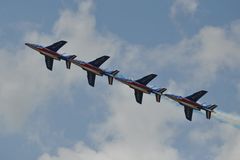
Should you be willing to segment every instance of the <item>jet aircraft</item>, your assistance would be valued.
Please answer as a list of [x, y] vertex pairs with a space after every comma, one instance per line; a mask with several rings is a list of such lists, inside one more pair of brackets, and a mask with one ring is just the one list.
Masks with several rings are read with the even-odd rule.
[[113, 71], [109, 72], [104, 70], [100, 68], [99, 68], [106, 60], [110, 58], [109, 56], [104, 56], [100, 57], [90, 62], [86, 62], [78, 60], [75, 60], [73, 59], [69, 62], [72, 63], [80, 67], [84, 70], [87, 71], [87, 76], [89, 85], [93, 87], [94, 87], [95, 83], [95, 81], [96, 75], [101, 76], [105, 75], [110, 76], [116, 72], [119, 72], [117, 71]]
[[202, 110], [206, 111], [206, 118], [209, 119], [211, 118], [211, 113], [213, 112], [214, 114], [214, 110], [217, 106], [216, 104], [210, 105], [204, 105], [196, 102], [208, 92], [204, 90], [201, 90], [189, 96], [185, 97], [177, 96], [178, 95], [166, 94], [163, 95], [175, 101], [184, 106], [184, 110], [186, 119], [190, 121], [192, 121], [192, 118], [193, 110], [198, 110], [198, 111]]
[[48, 69], [52, 71], [54, 58], [56, 60], [65, 60], [66, 62], [66, 66], [69, 70], [71, 65], [70, 60], [74, 60], [72, 59], [76, 58], [76, 55], [74, 55], [64, 56], [63, 54], [59, 54], [57, 51], [68, 42], [61, 40], [49, 46], [45, 47], [42, 46], [37, 44], [26, 43], [24, 44], [31, 48], [37, 51], [41, 54], [45, 56], [45, 60], [46, 66]]
[[150, 74], [144, 77], [137, 80], [133, 80], [118, 76], [115, 75], [119, 72], [115, 72], [111, 75], [113, 76], [108, 76], [109, 80], [109, 84], [112, 85], [113, 83], [113, 78], [127, 85], [131, 88], [134, 89], [135, 98], [137, 103], [142, 104], [143, 94], [144, 93], [148, 94], [152, 93], [156, 95], [156, 101], [159, 102], [160, 102], [162, 94], [168, 89], [164, 88], [160, 88], [156, 89], [148, 86], [146, 85], [158, 75], [154, 74]]

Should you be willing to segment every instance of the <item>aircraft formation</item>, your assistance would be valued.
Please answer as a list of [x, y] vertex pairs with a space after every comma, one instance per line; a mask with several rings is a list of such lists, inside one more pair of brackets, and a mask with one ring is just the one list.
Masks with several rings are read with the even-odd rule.
[[137, 103], [142, 104], [143, 93], [150, 94], [155, 94], [156, 101], [160, 103], [162, 95], [178, 103], [184, 107], [185, 116], [187, 120], [192, 121], [193, 110], [199, 110], [197, 111], [204, 110], [206, 113], [206, 119], [210, 119], [212, 113], [215, 113], [214, 110], [217, 106], [216, 104], [205, 105], [197, 102], [199, 99], [207, 93], [207, 91], [203, 90], [197, 92], [190, 95], [186, 97], [170, 94], [163, 94], [168, 89], [164, 88], [156, 88], [148, 86], [147, 84], [154, 79], [158, 75], [154, 74], [150, 74], [137, 80], [133, 80], [118, 76], [119, 70], [109, 71], [99, 68], [103, 63], [111, 57], [107, 56], [103, 56], [96, 59], [90, 62], [86, 62], [74, 59], [78, 56], [74, 55], [67, 55], [58, 53], [58, 50], [62, 47], [68, 42], [61, 40], [49, 46], [45, 47], [37, 44], [25, 43], [25, 45], [37, 51], [45, 57], [46, 68], [52, 71], [54, 59], [59, 61], [63, 59], [66, 63], [66, 68], [69, 69], [71, 68], [71, 63], [72, 63], [80, 67], [87, 72], [87, 79], [90, 86], [94, 87], [95, 83], [96, 75], [101, 76], [107, 76], [109, 85], [112, 85], [114, 79], [128, 86], [134, 90], [135, 99]]

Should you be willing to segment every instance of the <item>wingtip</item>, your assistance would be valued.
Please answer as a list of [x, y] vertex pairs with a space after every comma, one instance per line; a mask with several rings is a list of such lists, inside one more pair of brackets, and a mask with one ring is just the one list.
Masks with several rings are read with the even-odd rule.
[[205, 90], [201, 90], [201, 92], [203, 92], [207, 93], [209, 92]]
[[63, 40], [60, 41], [63, 43], [67, 43], [67, 41]]
[[137, 102], [138, 104], [142, 104], [142, 102], [138, 101]]
[[110, 56], [106, 55], [103, 56], [108, 59], [110, 58]]
[[155, 77], [157, 77], [157, 74], [152, 73], [151, 75]]

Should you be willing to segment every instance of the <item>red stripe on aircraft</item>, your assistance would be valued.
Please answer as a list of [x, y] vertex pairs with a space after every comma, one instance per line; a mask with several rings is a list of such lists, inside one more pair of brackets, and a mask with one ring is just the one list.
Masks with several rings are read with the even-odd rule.
[[133, 81], [134, 82], [128, 82], [129, 85], [134, 87], [134, 86], [138, 87], [135, 89], [140, 88], [141, 88], [143, 92], [148, 93], [150, 93], [151, 89], [148, 87], [144, 85]]
[[60, 54], [51, 50], [50, 50], [46, 48], [39, 48], [38, 50], [39, 52], [43, 52], [48, 53], [55, 57], [59, 58], [60, 56]]
[[89, 67], [89, 69], [95, 71], [95, 73], [101, 75], [102, 71], [103, 73], [102, 69], [99, 68], [87, 63], [83, 64], [81, 64], [84, 68], [85, 66], [86, 71]]
[[201, 105], [193, 101], [189, 100], [185, 98], [183, 98], [178, 101], [182, 102], [187, 103], [194, 106], [200, 107]]

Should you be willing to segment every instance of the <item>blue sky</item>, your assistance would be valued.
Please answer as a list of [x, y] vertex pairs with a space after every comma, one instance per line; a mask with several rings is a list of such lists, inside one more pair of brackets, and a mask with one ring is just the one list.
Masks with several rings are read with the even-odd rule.
[[[225, 159], [235, 160], [239, 156], [240, 143], [239, 128], [240, 76], [238, 70], [240, 63], [239, 45], [240, 39], [239, 2], [235, 0], [217, 2], [212, 0], [171, 0], [129, 1], [125, 0], [119, 1], [106, 0], [98, 1], [90, 0], [70, 1], [64, 0], [52, 2], [44, 1], [10, 1], [2, 2], [0, 8], [0, 17], [1, 21], [0, 32], [0, 77], [0, 127], [0, 158], [5, 160], [20, 159], [58, 160], [67, 159], [167, 159], [171, 160], [192, 159], [214, 159], [218, 160]], [[143, 105], [139, 106], [134, 99], [133, 90], [117, 82], [112, 86], [107, 86], [107, 77], [96, 77], [96, 84], [94, 88], [87, 86], [86, 73], [74, 65], [71, 70], [66, 70], [63, 62], [54, 61], [54, 71], [50, 72], [46, 70], [43, 57], [23, 45], [27, 42], [38, 43], [44, 45], [48, 45], [63, 38], [69, 42], [59, 51], [78, 55], [78, 59], [89, 61], [105, 54], [110, 55], [110, 59], [102, 68], [119, 69], [121, 74], [135, 78], [139, 78], [150, 73], [155, 73], [159, 75], [150, 84], [168, 88], [168, 93], [188, 95], [198, 90], [204, 89], [210, 92], [202, 98], [201, 102], [215, 103], [219, 104], [219, 112], [212, 121], [205, 120], [205, 116], [194, 111], [193, 122], [189, 123], [185, 118], [182, 107], [163, 97], [161, 104], [156, 103], [153, 95], [144, 95]], [[227, 137], [236, 137], [231, 140]]]

